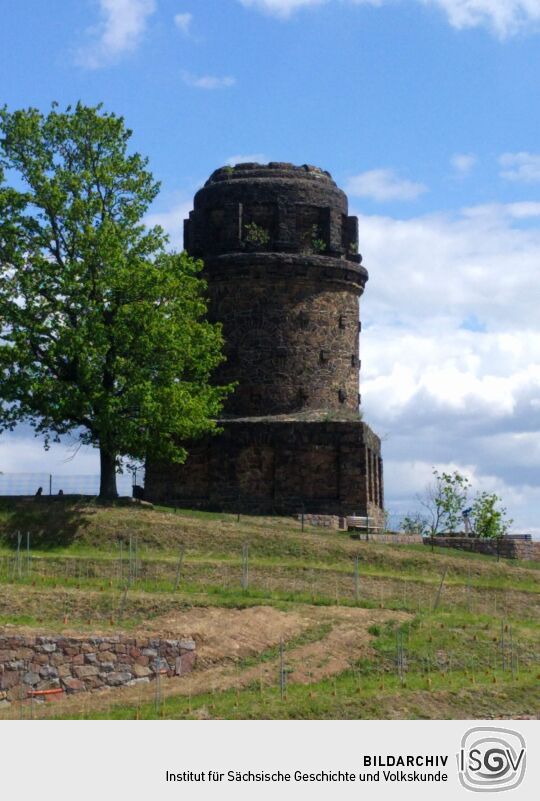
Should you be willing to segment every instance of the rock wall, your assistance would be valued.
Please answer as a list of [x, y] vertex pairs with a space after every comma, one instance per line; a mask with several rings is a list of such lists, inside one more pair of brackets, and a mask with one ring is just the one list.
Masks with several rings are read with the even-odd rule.
[[326, 515], [344, 516], [353, 514], [370, 515], [378, 526], [383, 523], [384, 492], [379, 438], [361, 421], [308, 421], [271, 418], [220, 421], [224, 431], [217, 437], [210, 437], [188, 445], [189, 456], [184, 464], [177, 465], [152, 463], [146, 467], [145, 494], [154, 501], [164, 503], [176, 502], [179, 506], [253, 514], [296, 515], [301, 512]]
[[189, 639], [171, 640], [115, 637], [91, 637], [87, 638], [10, 635], [0, 635], [0, 705], [31, 697], [43, 698], [64, 693], [72, 693], [148, 682], [159, 674], [170, 676], [184, 675], [193, 669], [196, 658], [194, 641]]
[[353, 538], [365, 541], [372, 542], [376, 544], [382, 543], [387, 544], [398, 544], [402, 545], [419, 544], [424, 540], [420, 535], [414, 534], [410, 534], [390, 533], [386, 534], [382, 533], [375, 533], [362, 531], [358, 531], [356, 535], [352, 534]]
[[[540, 542], [517, 540], [506, 538], [497, 539], [466, 537], [444, 537], [438, 536], [433, 539], [433, 544], [437, 547], [454, 548], [462, 550], [507, 558], [527, 560], [540, 561]], [[431, 546], [432, 542], [431, 538], [424, 538], [424, 545]]]
[[[333, 260], [322, 257], [315, 259], [320, 265], [311, 264], [308, 276], [297, 258], [280, 254], [266, 254], [257, 256], [228, 258], [217, 276], [215, 269], [209, 288], [211, 319], [221, 322], [226, 342], [226, 361], [215, 371], [215, 381], [224, 384], [239, 382], [236, 390], [226, 403], [226, 412], [237, 417], [291, 413], [302, 410], [317, 409], [357, 412], [359, 405], [359, 373], [360, 367], [358, 305], [358, 288], [354, 281], [353, 269], [335, 268]], [[231, 291], [231, 276], [235, 278], [236, 291]]]
[[297, 516], [298, 520], [301, 522], [303, 517], [305, 527], [325, 528], [335, 530], [345, 530], [345, 518], [333, 515], [314, 514], [306, 513], [302, 516], [300, 512]]

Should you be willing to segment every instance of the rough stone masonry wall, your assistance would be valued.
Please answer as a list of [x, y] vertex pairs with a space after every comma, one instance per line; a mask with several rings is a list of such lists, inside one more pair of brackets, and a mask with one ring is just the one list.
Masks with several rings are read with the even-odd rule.
[[299, 521], [303, 521], [305, 526], [320, 528], [325, 528], [333, 530], [345, 530], [345, 522], [346, 518], [334, 515], [315, 514], [305, 513], [303, 516], [300, 512], [297, 517]]
[[189, 455], [184, 464], [168, 465], [153, 464], [147, 471], [145, 490], [150, 499], [167, 503], [173, 501], [186, 507], [260, 514], [296, 515], [301, 513], [341, 516], [356, 514], [372, 516], [375, 525], [382, 525], [384, 504], [379, 438], [363, 422], [327, 422], [282, 421], [270, 420], [222, 420], [223, 432], [218, 436], [201, 440], [188, 447]]
[[327, 279], [326, 285], [304, 277], [296, 279], [290, 275], [278, 279], [261, 269], [261, 275], [245, 277], [232, 289], [230, 279], [212, 283], [210, 311], [212, 319], [222, 322], [226, 343], [226, 361], [215, 372], [215, 382], [226, 384], [238, 380], [239, 386], [226, 403], [225, 412], [239, 416], [290, 413], [304, 409], [349, 410], [356, 413], [359, 403], [359, 373], [358, 300], [356, 293], [344, 285], [333, 284]]
[[[540, 561], [540, 542], [517, 540], [503, 538], [499, 540], [495, 539], [470, 537], [442, 537], [438, 536], [433, 539], [433, 544], [439, 547], [454, 548], [467, 551], [516, 559]], [[431, 538], [424, 538], [424, 544], [428, 546], [432, 544]]]
[[172, 640], [114, 637], [91, 637], [87, 638], [9, 635], [0, 635], [0, 705], [31, 697], [44, 697], [61, 692], [72, 693], [148, 682], [159, 674], [170, 676], [183, 675], [191, 671], [195, 663], [195, 641], [188, 639]]

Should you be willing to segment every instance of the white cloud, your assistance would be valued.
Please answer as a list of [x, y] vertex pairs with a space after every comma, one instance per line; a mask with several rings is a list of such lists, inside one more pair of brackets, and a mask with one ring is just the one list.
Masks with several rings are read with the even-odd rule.
[[[445, 13], [450, 25], [458, 30], [479, 27], [486, 27], [491, 30], [500, 38], [505, 38], [526, 29], [537, 29], [540, 22], [540, 0], [402, 0], [402, 2], [413, 2], [439, 8]], [[245, 7], [252, 7], [278, 17], [287, 18], [300, 9], [316, 7], [332, 1], [330, 0], [239, 0]], [[388, 4], [395, 0], [340, 0], [341, 3], [353, 5], [367, 5], [376, 7]]]
[[233, 155], [226, 159], [225, 164], [231, 166], [235, 166], [236, 164], [247, 163], [255, 163], [266, 164], [268, 163], [268, 159], [266, 155], [261, 153], [255, 153], [253, 154], [245, 154]]
[[477, 162], [477, 157], [472, 154], [455, 154], [451, 160], [451, 164], [457, 174], [464, 177], [469, 174]]
[[189, 35], [193, 19], [193, 15], [187, 11], [183, 13], [179, 13], [174, 16], [174, 22], [176, 27], [185, 35]]
[[[52, 444], [49, 450], [44, 450], [42, 439], [34, 437], [29, 427], [20, 425], [13, 434], [2, 434], [0, 441], [0, 471], [6, 475], [12, 473], [98, 473], [99, 469], [99, 451], [89, 446], [80, 447], [74, 457], [76, 446], [75, 440], [70, 444], [70, 438], [65, 436], [62, 444]], [[72, 470], [76, 464], [76, 471]]]
[[318, 6], [328, 2], [328, 0], [240, 0], [241, 4], [247, 7], [254, 7], [272, 15], [284, 18], [288, 17], [294, 12], [302, 8]]
[[[301, 9], [325, 5], [333, 0], [238, 0], [242, 5], [260, 10], [270, 15], [282, 18], [288, 18], [295, 12]], [[348, 2], [355, 5], [366, 5], [379, 7], [389, 0], [340, 0], [340, 2]]]
[[188, 216], [193, 207], [193, 201], [190, 200], [174, 202], [170, 209], [159, 212], [152, 212], [145, 217], [144, 223], [150, 227], [157, 225], [161, 226], [169, 236], [169, 243], [171, 248], [178, 251], [183, 250], [183, 222]]
[[502, 168], [500, 176], [508, 180], [524, 183], [536, 183], [540, 182], [540, 155], [526, 152], [521, 152], [517, 153], [507, 153], [502, 155], [499, 159], [499, 163]]
[[[34, 495], [40, 485], [45, 495], [49, 494], [49, 485], [55, 496], [61, 488], [65, 493], [96, 494], [99, 487], [99, 450], [88, 446], [79, 447], [75, 437], [64, 436], [61, 443], [51, 445], [48, 450], [44, 450], [42, 438], [35, 438], [29, 426], [22, 424], [12, 432], [4, 432], [0, 438], [0, 495], [21, 494]], [[121, 495], [131, 495], [132, 474], [126, 471], [117, 477], [118, 490]]]
[[379, 216], [360, 216], [360, 244], [370, 276], [362, 306], [363, 332], [361, 339], [361, 388], [365, 420], [379, 433], [387, 436], [383, 443], [389, 509], [402, 513], [414, 507], [414, 494], [422, 489], [433, 466], [453, 466], [472, 475], [477, 486], [501, 494], [518, 531], [536, 527], [539, 496], [537, 476], [540, 466], [540, 319], [537, 314], [537, 266], [540, 260], [540, 203], [525, 202], [472, 207], [455, 214], [437, 214], [403, 220]]
[[519, 202], [506, 204], [505, 209], [508, 216], [514, 219], [528, 219], [538, 217], [540, 217], [540, 202], [525, 201], [523, 202]]
[[98, 0], [102, 22], [89, 30], [91, 41], [85, 46], [79, 49], [76, 55], [79, 64], [88, 68], [95, 69], [115, 63], [125, 53], [134, 51], [140, 43], [146, 29], [148, 19], [156, 10], [155, 0]]
[[401, 178], [392, 169], [375, 169], [350, 177], [347, 182], [345, 189], [348, 194], [357, 197], [366, 197], [381, 202], [395, 200], [414, 200], [427, 190], [427, 187], [420, 183]]
[[527, 28], [536, 28], [540, 20], [540, 0], [419, 0], [426, 5], [433, 5], [442, 9], [446, 14], [451, 25], [458, 29], [472, 28], [481, 26], [490, 28], [499, 38], [504, 38]]
[[207, 90], [213, 90], [225, 88], [235, 85], [236, 79], [231, 76], [219, 76], [207, 75], [197, 76], [184, 70], [181, 74], [183, 82], [190, 87]]
[[[376, 304], [378, 317], [382, 313], [394, 320], [399, 309], [399, 319], [410, 325], [416, 320], [451, 318], [456, 325], [473, 312], [490, 327], [499, 331], [503, 320], [505, 326], [520, 329], [536, 319], [537, 265], [540, 261], [540, 227], [532, 225], [540, 210], [539, 203], [486, 204], [467, 208], [456, 214], [434, 214], [403, 220], [380, 216], [360, 216], [360, 242], [374, 271], [377, 292], [375, 300], [370, 299], [371, 308]], [[524, 228], [518, 226], [525, 216], [531, 224]], [[395, 285], [399, 285], [400, 302], [396, 304]], [[371, 281], [367, 290], [372, 291]]]

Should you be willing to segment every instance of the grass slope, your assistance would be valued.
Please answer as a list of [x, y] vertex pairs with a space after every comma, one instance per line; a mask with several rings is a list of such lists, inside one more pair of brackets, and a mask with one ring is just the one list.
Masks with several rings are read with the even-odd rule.
[[[299, 522], [286, 518], [258, 518], [164, 509], [150, 509], [124, 504], [109, 506], [67, 499], [19, 501], [0, 500], [0, 625], [44, 630], [87, 632], [161, 628], [197, 609], [211, 617], [217, 635], [226, 610], [245, 610], [264, 621], [265, 610], [275, 610], [292, 624], [283, 638], [276, 627], [262, 645], [254, 634], [245, 637], [242, 626], [232, 633], [241, 644], [235, 658], [224, 654], [211, 663], [218, 689], [209, 695], [196, 680], [209, 666], [201, 664], [192, 681], [164, 681], [163, 701], [156, 705], [153, 686], [139, 691], [135, 701], [123, 690], [104, 700], [96, 695], [64, 706], [39, 709], [42, 716], [295, 718], [497, 717], [540, 714], [540, 563], [509, 561], [417, 545], [376, 544], [354, 541], [347, 533], [313, 529], [302, 532]], [[290, 673], [284, 698], [279, 688], [279, 639], [283, 639]], [[24, 710], [13, 708], [2, 714], [24, 716]], [[201, 637], [201, 654], [213, 629]], [[247, 544], [249, 557], [246, 565], [241, 554]]]

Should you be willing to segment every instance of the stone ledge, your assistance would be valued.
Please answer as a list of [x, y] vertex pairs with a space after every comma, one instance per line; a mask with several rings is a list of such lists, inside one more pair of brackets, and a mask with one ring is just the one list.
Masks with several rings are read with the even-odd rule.
[[280, 423], [302, 423], [353, 424], [364, 423], [360, 413], [351, 410], [335, 411], [330, 411], [322, 409], [308, 409], [308, 410], [289, 413], [274, 414], [261, 416], [223, 416], [216, 420], [219, 426], [223, 425], [245, 423], [279, 424]]
[[273, 281], [280, 275], [289, 281], [295, 276], [300, 277], [304, 280], [312, 280], [325, 285], [333, 282], [355, 292], [358, 296], [362, 294], [369, 277], [368, 271], [358, 260], [359, 256], [351, 257], [341, 254], [334, 256], [300, 252], [274, 251], [265, 251], [249, 252], [232, 250], [218, 254], [206, 254], [204, 261], [205, 267], [204, 274], [214, 282], [220, 277], [229, 282], [233, 276], [258, 279], [256, 271], [261, 271], [261, 276], [266, 275]]

